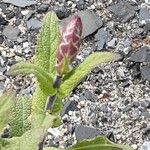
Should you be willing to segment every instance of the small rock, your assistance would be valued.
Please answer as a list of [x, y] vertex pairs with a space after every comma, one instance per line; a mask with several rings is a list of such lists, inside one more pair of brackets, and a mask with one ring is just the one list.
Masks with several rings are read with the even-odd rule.
[[15, 15], [16, 14], [12, 11], [8, 11], [10, 12], [6, 14], [7, 19], [10, 19], [14, 17]]
[[3, 40], [3, 36], [1, 34], [0, 37], [0, 44], [2, 44], [4, 39]]
[[67, 101], [64, 106], [61, 112], [61, 116], [65, 116], [63, 115], [68, 114], [69, 111], [73, 111], [78, 110], [77, 105], [79, 104], [75, 101]]
[[141, 70], [141, 76], [145, 79], [149, 81], [150, 81], [150, 68], [147, 66], [142, 66], [140, 70]]
[[67, 17], [69, 17], [69, 16], [71, 13], [71, 11], [67, 9], [63, 6], [61, 7], [54, 7], [54, 10], [57, 15], [57, 16], [59, 19], [63, 19]]
[[145, 108], [145, 109], [150, 107], [150, 100], [143, 100], [145, 101], [141, 101], [141, 106]]
[[31, 19], [27, 21], [27, 27], [29, 30], [40, 29], [42, 25], [42, 24], [39, 20], [31, 18]]
[[123, 112], [127, 112], [131, 110], [132, 109], [132, 105], [129, 105], [125, 106], [122, 110]]
[[107, 43], [108, 48], [115, 48], [117, 38], [113, 38], [112, 40]]
[[123, 52], [126, 56], [131, 50], [131, 39], [127, 37], [122, 40], [123, 41], [118, 42], [117, 46], [116, 47], [117, 51]]
[[80, 126], [76, 126], [75, 129], [75, 134], [77, 141], [79, 140], [90, 139], [95, 137], [99, 135], [103, 135], [103, 134], [100, 130], [95, 128], [82, 125], [78, 125]]
[[130, 58], [129, 59], [130, 61], [139, 62], [149, 62], [150, 60], [150, 48], [146, 46], [143, 47], [138, 51], [132, 54]]
[[42, 6], [41, 4], [37, 10], [38, 13], [42, 13], [47, 12], [47, 11], [49, 7], [49, 5], [47, 4], [42, 4]]
[[0, 17], [0, 25], [7, 25], [8, 23], [7, 19], [6, 21], [5, 18], [4, 19], [1, 15]]
[[16, 41], [19, 34], [20, 34], [20, 30], [16, 27], [10, 26], [6, 26], [3, 31], [3, 35], [7, 37], [8, 39], [12, 41]]
[[101, 30], [100, 28], [95, 36], [96, 43], [98, 47], [98, 50], [102, 50], [103, 49], [105, 44], [108, 37], [108, 33], [105, 29], [104, 31], [104, 28], [101, 28]]
[[84, 10], [86, 8], [85, 3], [85, 1], [83, 0], [79, 0], [76, 5], [77, 9], [80, 10]]
[[87, 89], [84, 93], [84, 95], [86, 99], [86, 100], [95, 101], [96, 101], [96, 97], [93, 93], [88, 90]]
[[12, 4], [19, 7], [23, 7], [30, 6], [36, 4], [36, 1], [34, 0], [3, 0], [4, 3], [7, 3]]
[[141, 147], [140, 150], [150, 150], [150, 142], [144, 142]]
[[129, 86], [129, 84], [130, 86], [129, 81], [126, 81], [122, 83], [121, 86], [124, 87], [124, 88]]
[[150, 10], [148, 8], [144, 7], [145, 8], [141, 8], [139, 14], [139, 21], [140, 25], [144, 25], [145, 24], [150, 23]]
[[128, 21], [132, 18], [134, 17], [135, 13], [134, 7], [132, 5], [131, 6], [129, 2], [125, 1], [120, 1], [120, 2], [114, 5], [108, 7], [108, 10], [114, 13], [117, 18], [119, 21], [124, 23]]
[[7, 4], [1, 3], [0, 4], [0, 10], [1, 8], [2, 12], [5, 12], [7, 7]]
[[100, 112], [101, 111], [104, 113], [108, 113], [109, 109], [108, 111], [108, 107], [107, 104], [102, 104], [100, 108]]

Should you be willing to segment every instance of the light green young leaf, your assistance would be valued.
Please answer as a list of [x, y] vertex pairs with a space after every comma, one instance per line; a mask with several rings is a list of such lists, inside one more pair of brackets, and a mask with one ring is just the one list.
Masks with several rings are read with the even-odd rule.
[[76, 69], [72, 71], [71, 75], [61, 84], [60, 89], [60, 94], [62, 98], [63, 98], [69, 95], [72, 90], [77, 86], [82, 79], [83, 78], [89, 73], [90, 73], [91, 70], [97, 66], [103, 63], [104, 63], [116, 60], [120, 58], [120, 55], [114, 53], [108, 52], [95, 52], [85, 59], [85, 61], [79, 65]]
[[10, 122], [9, 122], [11, 130], [10, 132], [11, 136], [20, 136], [28, 130], [29, 130], [31, 126], [29, 118], [28, 118], [31, 114], [31, 99], [24, 97], [20, 97], [22, 98], [17, 98], [13, 105], [10, 107], [12, 107], [11, 110], [11, 115]]
[[1, 96], [0, 97], [0, 134], [5, 126], [6, 128], [6, 124], [7, 125], [10, 118], [11, 110], [10, 112], [11, 108], [11, 107], [14, 102], [15, 97], [15, 93], [12, 91], [8, 91], [10, 92], [5, 93]]
[[127, 146], [121, 145], [116, 144], [110, 141], [105, 137], [99, 136], [101, 137], [96, 137], [95, 139], [87, 140], [86, 140], [79, 142], [70, 148], [67, 149], [69, 150], [133, 150], [132, 148]]
[[48, 94], [53, 94], [55, 93], [55, 89], [53, 87], [52, 82], [53, 84], [53, 80], [52, 78], [49, 74], [39, 67], [35, 65], [28, 62], [29, 63], [25, 62], [21, 62], [19, 63], [18, 63], [11, 67], [9, 71], [6, 73], [9, 75], [14, 75], [23, 74], [25, 75], [30, 74], [34, 74], [37, 78], [40, 86], [43, 91]]
[[[2, 150], [39, 150], [39, 146], [45, 136], [47, 132], [47, 129], [52, 126], [53, 122], [53, 121], [55, 118], [55, 116], [50, 115], [46, 115], [44, 119], [42, 125], [41, 123], [40, 127], [31, 129], [26, 132], [20, 137], [14, 137], [9, 140], [9, 142], [10, 144], [5, 146], [5, 147], [2, 148]], [[42, 118], [40, 117], [35, 117], [38, 118]]]
[[[56, 54], [56, 50], [59, 44], [60, 36], [58, 21], [58, 19], [55, 13], [54, 12], [50, 12], [44, 17], [43, 24], [43, 25], [38, 37], [37, 47], [36, 49], [35, 60], [35, 64], [50, 74], [54, 76], [55, 72]], [[44, 111], [45, 104], [46, 102], [47, 96], [51, 95], [46, 93], [45, 93], [37, 83], [35, 94], [34, 92], [33, 99], [33, 112], [40, 112], [40, 113]]]

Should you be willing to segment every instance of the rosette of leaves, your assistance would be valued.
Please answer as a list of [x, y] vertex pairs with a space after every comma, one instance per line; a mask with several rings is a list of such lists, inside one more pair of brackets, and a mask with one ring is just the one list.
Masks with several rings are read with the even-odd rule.
[[[0, 99], [0, 134], [7, 124], [11, 125], [10, 126], [10, 138], [4, 139], [5, 135], [1, 134], [0, 143], [0, 149], [5, 150], [40, 150], [47, 149], [52, 150], [58, 148], [44, 148], [43, 145], [44, 140], [48, 128], [58, 125], [60, 123], [60, 119], [59, 114], [61, 110], [62, 104], [62, 99], [69, 95], [70, 93], [91, 70], [95, 67], [102, 63], [117, 60], [120, 55], [109, 52], [94, 53], [85, 59], [85, 61], [75, 68], [70, 71], [67, 71], [67, 74], [61, 76], [61, 84], [56, 88], [53, 83], [54, 79], [57, 74], [55, 66], [57, 57], [56, 58], [58, 45], [60, 44], [60, 34], [58, 20], [57, 15], [53, 12], [49, 12], [44, 18], [43, 25], [38, 37], [35, 56], [34, 63], [26, 62], [20, 62], [11, 67], [7, 74], [12, 75], [16, 75], [21, 74], [25, 75], [32, 74], [36, 77], [36, 88], [32, 100], [26, 97], [15, 97], [14, 92], [6, 92]], [[125, 150], [128, 148], [122, 147], [107, 141], [108, 140], [104, 138], [97, 139], [97, 138], [93, 140], [80, 142], [71, 148], [71, 150], [75, 149], [83, 150], [99, 148], [104, 150], [108, 148], [112, 150]], [[55, 99], [53, 107], [49, 113], [45, 113], [45, 107], [47, 99], [49, 96]]]

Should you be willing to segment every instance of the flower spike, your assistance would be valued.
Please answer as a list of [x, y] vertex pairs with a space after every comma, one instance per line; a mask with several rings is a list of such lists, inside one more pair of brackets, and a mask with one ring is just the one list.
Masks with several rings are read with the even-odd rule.
[[59, 46], [57, 50], [57, 56], [56, 54], [57, 59], [56, 70], [58, 74], [60, 76], [69, 72], [70, 70], [70, 68], [69, 67], [73, 60], [75, 59], [79, 49], [80, 45], [82, 30], [82, 23], [80, 17], [76, 15], [76, 16], [71, 17], [70, 21], [69, 21], [64, 30], [62, 33], [61, 41]]

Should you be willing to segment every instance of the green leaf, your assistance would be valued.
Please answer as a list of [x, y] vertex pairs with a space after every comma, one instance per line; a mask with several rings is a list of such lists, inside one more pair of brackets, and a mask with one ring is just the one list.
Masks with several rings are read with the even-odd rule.
[[[44, 119], [41, 125], [39, 126], [41, 127], [31, 129], [26, 132], [20, 137], [14, 137], [9, 140], [9, 142], [10, 144], [5, 146], [5, 147], [2, 148], [2, 150], [39, 150], [39, 144], [41, 143], [47, 132], [47, 129], [52, 126], [53, 122], [53, 121], [55, 118], [55, 116], [50, 115], [46, 115], [44, 118]], [[35, 118], [39, 118], [41, 117], [37, 117]]]
[[79, 65], [76, 69], [72, 71], [68, 78], [61, 84], [60, 89], [60, 96], [63, 98], [69, 95], [72, 90], [79, 84], [82, 79], [83, 78], [89, 73], [90, 73], [91, 70], [100, 64], [105, 63], [107, 62], [116, 60], [120, 58], [120, 55], [114, 53], [108, 52], [97, 52], [90, 55], [90, 56], [86, 58], [84, 62]]
[[5, 126], [6, 128], [6, 124], [7, 125], [10, 118], [10, 116], [11, 112], [10, 112], [12, 104], [13, 104], [15, 97], [15, 93], [13, 91], [9, 91], [5, 93], [0, 97], [0, 132], [2, 131]]
[[55, 72], [56, 54], [56, 50], [59, 44], [60, 38], [60, 34], [58, 22], [58, 19], [55, 13], [53, 12], [49, 12], [51, 13], [47, 13], [45, 17], [44, 16], [43, 25], [41, 31], [38, 37], [38, 42], [35, 57], [35, 64], [51, 74], [53, 74], [53, 76]]
[[[45, 18], [44, 16], [43, 24], [42, 28], [38, 36], [38, 40], [37, 45], [35, 57], [35, 64], [53, 76], [54, 76], [55, 72], [56, 54], [56, 50], [59, 44], [60, 36], [58, 21], [58, 19], [55, 13], [53, 12], [49, 12], [51, 13], [46, 14]], [[36, 85], [36, 90], [33, 96], [33, 112], [37, 112], [40, 113], [44, 111], [46, 101], [47, 97], [51, 94], [48, 94], [43, 91], [42, 90], [38, 83]]]
[[53, 79], [49, 74], [39, 67], [35, 65], [28, 62], [29, 63], [25, 62], [21, 62], [19, 63], [18, 63], [11, 67], [9, 71], [6, 73], [9, 75], [14, 75], [23, 74], [25, 75], [30, 74], [34, 74], [37, 78], [40, 86], [43, 91], [48, 94], [55, 94], [56, 90], [53, 87], [52, 82], [53, 84]]
[[97, 137], [94, 139], [90, 140], [86, 140], [79, 142], [70, 148], [67, 149], [69, 150], [133, 150], [132, 148], [127, 146], [115, 144], [107, 139], [106, 137], [100, 136], [101, 137]]
[[28, 130], [30, 129], [30, 121], [28, 117], [31, 115], [31, 99], [29, 99], [25, 97], [20, 97], [22, 98], [17, 98], [15, 102], [12, 107], [11, 112], [11, 116], [9, 124], [10, 124], [11, 132], [10, 130], [11, 136], [20, 136]]
[[0, 150], [4, 147], [8, 145], [9, 145], [9, 143], [6, 139], [0, 138]]

